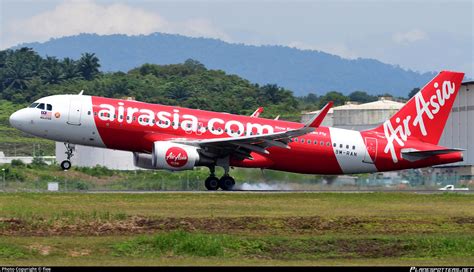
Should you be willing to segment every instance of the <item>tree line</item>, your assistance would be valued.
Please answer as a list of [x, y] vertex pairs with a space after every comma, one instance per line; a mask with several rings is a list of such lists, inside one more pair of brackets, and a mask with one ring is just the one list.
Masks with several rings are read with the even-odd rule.
[[69, 58], [60, 59], [50, 56], [42, 57], [30, 48], [21, 48], [15, 50], [11, 49], [0, 51], [0, 98], [16, 103], [29, 103], [41, 97], [57, 94], [74, 93], [84, 90], [85, 94], [118, 98], [131, 97], [144, 102], [156, 103], [240, 114], [248, 114], [254, 111], [259, 105], [265, 107], [264, 116], [271, 117], [279, 114], [288, 119], [299, 119], [299, 115], [302, 110], [314, 110], [319, 108], [329, 101], [334, 101], [336, 106], [341, 105], [348, 101], [354, 101], [362, 103], [378, 100], [377, 96], [370, 95], [363, 91], [356, 91], [347, 96], [337, 91], [332, 91], [320, 96], [312, 94], [302, 97], [295, 97], [291, 91], [275, 84], [269, 84], [261, 85], [253, 83], [236, 75], [227, 74], [221, 70], [209, 70], [201, 63], [195, 60], [189, 59], [183, 63], [166, 65], [144, 64], [127, 72], [111, 72], [105, 73], [100, 71], [100, 61], [94, 53], [83, 53], [80, 58], [76, 60]]

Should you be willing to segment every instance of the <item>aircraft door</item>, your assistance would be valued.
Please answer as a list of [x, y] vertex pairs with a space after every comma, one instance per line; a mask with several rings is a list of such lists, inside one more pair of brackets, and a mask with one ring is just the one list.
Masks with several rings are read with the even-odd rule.
[[68, 121], [67, 123], [70, 125], [77, 125], [77, 126], [81, 125], [81, 117], [82, 105], [81, 100], [77, 97], [73, 96], [70, 100], [69, 110]]
[[375, 163], [377, 156], [377, 139], [375, 138], [365, 138], [365, 144], [367, 149], [367, 153], [365, 154], [364, 159], [363, 161], [367, 163]]

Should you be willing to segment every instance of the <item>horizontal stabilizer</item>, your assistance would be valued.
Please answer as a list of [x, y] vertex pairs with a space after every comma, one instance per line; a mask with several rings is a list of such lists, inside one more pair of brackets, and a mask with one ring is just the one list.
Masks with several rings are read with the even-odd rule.
[[327, 103], [319, 113], [314, 115], [305, 125], [305, 127], [309, 127], [318, 128], [321, 124], [326, 116], [328, 112], [331, 108], [333, 106], [333, 102], [331, 101]]
[[428, 158], [433, 156], [452, 153], [460, 152], [465, 151], [464, 149], [452, 148], [448, 149], [429, 150], [425, 150], [407, 149], [402, 149], [401, 152], [402, 158], [403, 158], [409, 161], [415, 161]]

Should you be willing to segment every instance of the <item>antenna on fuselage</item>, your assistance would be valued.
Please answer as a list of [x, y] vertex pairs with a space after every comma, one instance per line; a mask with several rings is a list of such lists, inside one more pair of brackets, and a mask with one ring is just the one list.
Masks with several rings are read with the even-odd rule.
[[84, 91], [85, 90], [81, 90], [79, 94], [77, 95], [82, 95]]

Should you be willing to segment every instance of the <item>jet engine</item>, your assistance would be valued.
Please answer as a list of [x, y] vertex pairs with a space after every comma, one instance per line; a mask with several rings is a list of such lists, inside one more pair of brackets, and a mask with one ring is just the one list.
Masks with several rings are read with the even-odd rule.
[[135, 166], [140, 168], [149, 169], [155, 169], [152, 164], [152, 154], [150, 154], [134, 152], [133, 155], [133, 161]]
[[200, 154], [197, 147], [181, 144], [174, 143], [167, 141], [156, 141], [153, 145], [153, 149], [151, 154], [141, 153], [134, 152], [134, 165], [141, 168], [150, 169], [162, 169], [174, 171], [189, 170], [193, 169], [196, 166], [203, 166], [213, 164], [214, 160]]
[[200, 157], [196, 147], [192, 146], [174, 143], [166, 141], [158, 141], [154, 143], [152, 154], [152, 164], [154, 168], [159, 169], [164, 169], [176, 171], [183, 170], [188, 170], [192, 169], [199, 163]]

